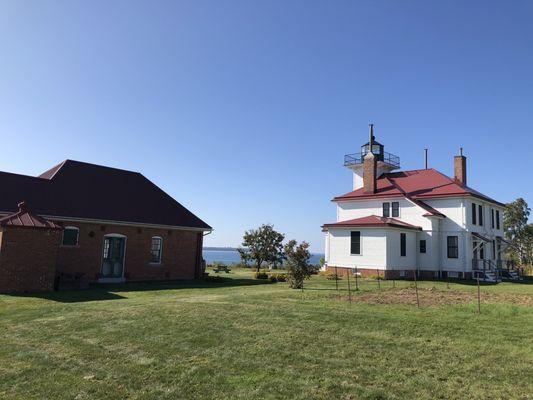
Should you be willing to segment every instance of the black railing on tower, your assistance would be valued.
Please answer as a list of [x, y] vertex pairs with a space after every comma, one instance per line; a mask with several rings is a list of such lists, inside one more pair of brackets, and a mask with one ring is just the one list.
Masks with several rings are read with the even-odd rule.
[[[400, 167], [400, 158], [397, 156], [387, 152], [383, 152], [383, 154], [379, 154], [375, 155], [377, 157], [377, 161], [381, 161], [398, 168]], [[356, 165], [357, 164], [362, 164], [364, 160], [365, 153], [355, 153], [353, 154], [346, 154], [344, 157], [344, 166]]]

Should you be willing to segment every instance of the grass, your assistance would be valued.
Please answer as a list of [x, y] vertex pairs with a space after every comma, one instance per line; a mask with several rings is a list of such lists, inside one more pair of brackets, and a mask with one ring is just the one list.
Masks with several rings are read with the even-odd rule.
[[[373, 293], [383, 296], [400, 289], [409, 290], [412, 282], [381, 282], [381, 292], [376, 281], [362, 280], [352, 303], [339, 299], [334, 282], [317, 276], [308, 281], [304, 292], [288, 289], [286, 284], [252, 280], [250, 270], [234, 270], [229, 274], [222, 273], [219, 281], [190, 283], [130, 284], [119, 286], [97, 286], [88, 291], [55, 293], [37, 296], [0, 296], [0, 399], [9, 399], [393, 399], [443, 399], [530, 398], [533, 391], [533, 307], [513, 303], [515, 298], [533, 297], [533, 285], [529, 283], [505, 283], [481, 288], [483, 294], [491, 294], [502, 301], [483, 305], [479, 316], [475, 299], [477, 287], [469, 284], [432, 282], [419, 282], [420, 288], [470, 293], [472, 300], [463, 303], [421, 308], [408, 304], [372, 304], [360, 300]], [[339, 281], [340, 293], [346, 294], [347, 280]]]

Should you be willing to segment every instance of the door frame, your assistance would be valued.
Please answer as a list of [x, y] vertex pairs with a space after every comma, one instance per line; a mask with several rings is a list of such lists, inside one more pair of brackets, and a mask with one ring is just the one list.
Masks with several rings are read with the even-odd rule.
[[97, 282], [104, 283], [120, 283], [125, 282], [125, 266], [127, 243], [127, 236], [122, 234], [114, 233], [106, 234], [102, 237], [101, 259], [100, 268], [100, 274], [101, 276], [104, 260], [104, 246], [106, 238], [119, 238], [124, 239], [124, 247], [122, 265], [122, 276], [117, 278], [108, 278], [100, 277]]

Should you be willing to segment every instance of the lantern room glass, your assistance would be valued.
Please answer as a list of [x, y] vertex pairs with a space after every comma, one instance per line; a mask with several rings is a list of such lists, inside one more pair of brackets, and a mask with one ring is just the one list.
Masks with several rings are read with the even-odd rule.
[[[377, 158], [379, 160], [383, 161], [384, 157], [384, 146], [379, 143], [375, 142], [374, 143], [372, 147], [372, 152]], [[364, 144], [366, 145], [361, 146], [361, 154], [363, 158], [368, 152], [370, 146], [369, 143]]]

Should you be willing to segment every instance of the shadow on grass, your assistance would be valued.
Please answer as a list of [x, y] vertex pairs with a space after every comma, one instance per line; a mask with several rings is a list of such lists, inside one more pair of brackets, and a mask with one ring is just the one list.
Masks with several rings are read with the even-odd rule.
[[18, 297], [39, 298], [64, 303], [69, 303], [116, 300], [125, 299], [126, 297], [118, 294], [122, 292], [149, 291], [176, 290], [198, 288], [216, 288], [246, 286], [267, 285], [272, 283], [266, 280], [215, 277], [210, 279], [204, 280], [149, 282], [130, 282], [119, 284], [109, 284], [97, 283], [91, 284], [90, 288], [83, 290], [63, 291], [39, 293], [12, 294], [9, 296]]

